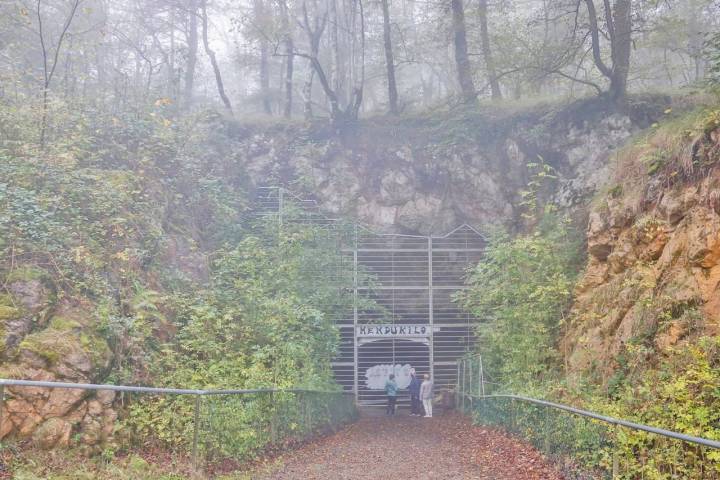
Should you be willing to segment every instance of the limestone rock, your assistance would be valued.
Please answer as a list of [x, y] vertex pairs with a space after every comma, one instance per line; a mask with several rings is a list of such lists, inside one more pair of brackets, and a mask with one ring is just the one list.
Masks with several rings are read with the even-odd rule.
[[41, 271], [29, 267], [11, 275], [7, 288], [9, 295], [6, 299], [0, 298], [0, 321], [4, 335], [4, 348], [6, 352], [14, 352], [18, 345], [32, 329], [34, 323], [44, 323], [52, 302], [52, 292], [43, 282], [41, 278], [35, 278], [42, 275]]
[[116, 392], [111, 390], [99, 390], [96, 394], [97, 401], [101, 403], [103, 406], [108, 407], [112, 405], [114, 401], [116, 396]]
[[659, 213], [672, 225], [677, 224], [694, 205], [697, 201], [697, 189], [690, 187], [680, 191], [676, 189], [665, 191], [658, 206]]
[[428, 231], [427, 226], [433, 225], [440, 212], [442, 204], [442, 199], [432, 196], [417, 197], [399, 208], [397, 215], [396, 224], [406, 228], [411, 231]]
[[[653, 342], [659, 353], [701, 335], [720, 335], [720, 217], [709, 197], [720, 181], [720, 172], [716, 169], [703, 178], [686, 180], [671, 190], [667, 190], [667, 179], [654, 178], [638, 187], [644, 189], [638, 202], [636, 192], [629, 192], [636, 197], [608, 199], [590, 214], [587, 233], [590, 258], [588, 265], [578, 285], [571, 323], [562, 342], [571, 375], [580, 375], [592, 369], [603, 378], [608, 379], [616, 365], [615, 358], [634, 337]], [[637, 212], [627, 206], [632, 203], [641, 207]]]
[[694, 217], [687, 229], [688, 242], [687, 247], [687, 254], [691, 264], [705, 268], [711, 268], [720, 262], [720, 217], [713, 212], [704, 209], [699, 211], [693, 212]]
[[382, 177], [381, 181], [380, 198], [389, 205], [401, 205], [411, 200], [413, 197], [417, 188], [412, 179], [412, 173], [406, 172], [399, 170], [390, 170]]
[[67, 414], [74, 406], [80, 402], [85, 395], [85, 391], [78, 389], [51, 389], [47, 400], [42, 407], [40, 411], [41, 415], [45, 418], [54, 417], [61, 417]]
[[58, 418], [51, 418], [42, 423], [32, 435], [33, 442], [40, 448], [47, 450], [59, 447], [66, 447], [69, 443], [72, 426], [65, 420]]

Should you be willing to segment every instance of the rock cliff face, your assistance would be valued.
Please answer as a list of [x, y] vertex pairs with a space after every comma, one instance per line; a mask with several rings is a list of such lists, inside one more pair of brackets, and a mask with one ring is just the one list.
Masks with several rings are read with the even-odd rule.
[[595, 378], [606, 379], [620, 366], [617, 360], [630, 350], [643, 348], [648, 360], [703, 335], [718, 335], [720, 331], [720, 150], [720, 129], [711, 121], [685, 133], [682, 128], [674, 132], [660, 130], [619, 155], [613, 181], [590, 213], [587, 233], [589, 261], [577, 289], [572, 322], [563, 343], [567, 367], [572, 374], [595, 374]]
[[608, 155], [660, 113], [666, 99], [653, 99], [654, 103], [637, 101], [631, 109], [621, 113], [599, 101], [584, 101], [559, 109], [546, 107], [520, 113], [484, 111], [439, 118], [389, 120], [381, 119], [340, 135], [311, 134], [303, 140], [298, 132], [268, 132], [249, 134], [241, 142], [240, 160], [246, 167], [253, 184], [258, 185], [281, 182], [318, 199], [325, 210], [349, 216], [380, 230], [408, 233], [443, 233], [464, 222], [480, 227], [491, 225], [519, 226], [518, 193], [528, 182], [527, 163], [542, 160], [554, 167], [559, 175], [553, 200], [570, 211], [584, 205], [608, 176]]
[[[55, 299], [54, 291], [41, 270], [33, 269], [16, 270], [7, 281], [7, 293], [0, 298], [0, 309], [4, 326], [3, 357], [15, 359], [2, 365], [2, 377], [64, 382], [93, 383], [101, 379], [109, 366], [110, 350], [105, 340], [89, 332], [94, 331], [87, 326], [92, 320], [92, 306], [85, 302]], [[35, 444], [42, 448], [50, 448], [68, 445], [72, 431], [80, 433], [82, 445], [91, 449], [107, 440], [113, 432], [117, 414], [113, 408], [114, 392], [101, 392], [91, 394], [83, 390], [18, 387], [6, 387], [5, 393], [9, 398], [4, 404], [3, 421], [0, 430], [0, 439], [11, 433], [21, 437], [32, 437]]]

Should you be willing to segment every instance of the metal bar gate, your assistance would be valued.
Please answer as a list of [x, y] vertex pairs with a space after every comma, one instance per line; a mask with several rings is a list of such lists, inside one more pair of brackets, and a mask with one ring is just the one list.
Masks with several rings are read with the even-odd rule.
[[395, 373], [401, 389], [409, 382], [409, 371], [413, 367], [419, 375], [430, 373], [439, 389], [452, 388], [457, 382], [457, 360], [473, 349], [475, 343], [474, 326], [476, 319], [460, 309], [453, 299], [455, 293], [464, 288], [464, 276], [467, 268], [477, 263], [484, 251], [485, 238], [469, 225], [463, 225], [443, 236], [426, 236], [376, 232], [361, 226], [326, 216], [315, 201], [300, 198], [279, 187], [260, 188], [255, 210], [262, 215], [272, 214], [287, 222], [289, 217], [282, 212], [291, 207], [295, 212], [295, 221], [322, 226], [336, 233], [344, 264], [337, 268], [353, 268], [352, 282], [353, 308], [335, 319], [341, 338], [339, 354], [333, 363], [336, 380], [347, 390], [355, 392], [358, 403], [364, 405], [378, 405], [383, 403], [384, 396], [382, 388], [389, 373]]

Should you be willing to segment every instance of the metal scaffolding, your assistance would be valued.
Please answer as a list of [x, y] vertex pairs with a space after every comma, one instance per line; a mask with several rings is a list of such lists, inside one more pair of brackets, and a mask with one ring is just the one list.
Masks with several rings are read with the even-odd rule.
[[353, 311], [340, 311], [334, 321], [340, 333], [339, 354], [332, 364], [336, 379], [346, 390], [355, 392], [358, 403], [366, 405], [381, 404], [384, 400], [383, 383], [389, 373], [394, 372], [402, 389], [407, 378], [409, 369], [414, 368], [419, 375], [430, 374], [440, 389], [455, 386], [457, 379], [457, 360], [475, 347], [476, 339], [474, 333], [475, 318], [460, 308], [453, 300], [454, 294], [465, 288], [464, 279], [467, 268], [477, 263], [483, 254], [486, 239], [470, 225], [462, 225], [444, 236], [428, 236], [376, 233], [364, 227], [326, 216], [315, 201], [299, 198], [281, 187], [260, 188], [255, 207], [256, 213], [277, 215], [278, 221], [283, 223], [283, 212], [290, 207], [293, 211], [292, 221], [321, 226], [336, 237], [342, 261], [338, 268], [352, 268]]

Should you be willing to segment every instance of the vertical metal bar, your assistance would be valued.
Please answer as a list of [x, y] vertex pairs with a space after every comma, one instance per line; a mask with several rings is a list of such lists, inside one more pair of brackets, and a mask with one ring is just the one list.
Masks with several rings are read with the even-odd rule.
[[354, 340], [353, 345], [353, 385], [355, 397], [355, 402], [359, 403], [359, 381], [358, 336], [358, 250], [358, 230], [357, 225], [354, 225], [354, 237], [353, 260], [353, 336]]
[[283, 220], [284, 198], [284, 191], [283, 187], [278, 187], [278, 221], [279, 229], [281, 229], [283, 225]]
[[192, 462], [193, 468], [196, 472], [198, 469], [198, 442], [199, 434], [200, 412], [200, 407], [201, 395], [195, 395], [194, 416], [193, 438], [192, 453]]
[[462, 396], [462, 405], [461, 410], [464, 414], [465, 410], [465, 406], [466, 388], [466, 374], [465, 376], [466, 368], [466, 359], [462, 359], [462, 390], [461, 388]]
[[514, 398], [512, 398], [511, 401], [511, 406], [510, 410], [511, 418], [511, 431], [514, 433], [516, 430], [516, 420], [515, 407], [516, 403]]
[[546, 455], [550, 454], [550, 409], [548, 408], [544, 408], [545, 413], [544, 438], [544, 452]]
[[[469, 387], [468, 385], [469, 394], [472, 395], [474, 394], [473, 387], [473, 360], [471, 356], [469, 359], [468, 378]], [[472, 396], [470, 399], [471, 403], [471, 408], [472, 406]]]
[[270, 394], [271, 416], [270, 422], [271, 444], [275, 444], [277, 440], [277, 415], [274, 391], [271, 391]]
[[434, 307], [433, 284], [433, 240], [431, 235], [428, 238], [428, 301], [430, 333], [430, 346], [429, 350], [430, 376], [432, 381], [436, 382], [434, 371]]
[[612, 470], [612, 476], [613, 480], [619, 479], [619, 467], [618, 444], [618, 431], [619, 427], [616, 423], [613, 428], [614, 435], [613, 436], [614, 441], [613, 442]]
[[481, 396], [485, 397], [484, 377], [484, 373], [482, 359], [481, 355], [478, 356], [479, 362], [479, 368], [480, 386], [481, 390], [480, 391]]
[[456, 359], [456, 379], [455, 402], [455, 408], [459, 410], [460, 398], [460, 369], [461, 361], [458, 359]]

